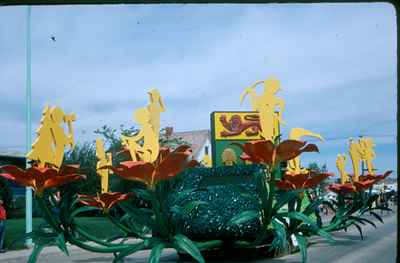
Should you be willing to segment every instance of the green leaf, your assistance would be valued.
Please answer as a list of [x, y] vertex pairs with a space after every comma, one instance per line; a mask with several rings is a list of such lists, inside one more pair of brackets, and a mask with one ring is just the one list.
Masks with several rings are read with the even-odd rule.
[[368, 223], [374, 227], [375, 228], [377, 228], [376, 224], [369, 220], [361, 217], [351, 216], [350, 215], [349, 219], [353, 219], [358, 222], [362, 224], [366, 224], [364, 222]]
[[201, 254], [199, 250], [196, 246], [190, 239], [185, 236], [181, 234], [179, 234], [174, 236], [173, 241], [174, 244], [176, 249], [182, 251], [183, 251], [189, 254], [196, 260], [200, 263], [205, 263], [205, 261]]
[[119, 253], [114, 259], [113, 262], [114, 263], [120, 262], [123, 258], [127, 256], [137, 252], [138, 251], [146, 249], [146, 246], [144, 242], [140, 242], [140, 243], [132, 245], [128, 248]]
[[247, 210], [249, 211], [244, 211], [230, 219], [227, 224], [230, 225], [237, 225], [246, 222], [255, 218], [260, 218], [260, 214], [259, 211], [253, 210]]
[[278, 195], [277, 196], [277, 201], [273, 207], [273, 209], [275, 212], [279, 211], [282, 207], [291, 201], [295, 200], [298, 196], [298, 193], [303, 192], [305, 191], [303, 190], [294, 190], [292, 191], [286, 191]]
[[280, 222], [276, 219], [275, 219], [271, 221], [272, 225], [275, 236], [271, 245], [270, 251], [272, 251], [272, 249], [283, 249], [286, 245], [287, 240], [286, 229], [283, 223]]
[[73, 211], [70, 215], [70, 221], [79, 214], [85, 212], [89, 211], [100, 210], [100, 208], [91, 206], [85, 206], [80, 208], [79, 208]]
[[145, 200], [151, 200], [151, 194], [147, 189], [143, 189], [137, 188], [138, 189], [134, 189], [134, 191], [137, 195]]
[[294, 234], [299, 245], [300, 252], [302, 256], [302, 262], [305, 263], [307, 262], [307, 242], [306, 238], [302, 235], [300, 234]]
[[223, 244], [222, 240], [210, 240], [212, 241], [198, 242], [194, 242], [196, 246], [200, 251], [210, 249], [219, 247]]
[[165, 243], [160, 243], [158, 244], [152, 248], [150, 255], [149, 261], [147, 262], [152, 263], [158, 263], [161, 255], [162, 254], [162, 250], [166, 247]]
[[35, 243], [34, 247], [28, 260], [27, 263], [36, 263], [37, 259], [44, 247], [45, 246], [41, 244], [37, 244]]
[[65, 253], [65, 255], [69, 256], [69, 254], [66, 244], [64, 236], [64, 234], [62, 233], [58, 235], [56, 239], [56, 244], [60, 249], [61, 251]]
[[362, 241], [364, 239], [362, 231], [362, 228], [358, 225], [355, 223], [352, 224], [356, 227], [360, 234], [361, 238]]
[[382, 218], [377, 214], [374, 212], [370, 211], [370, 214], [374, 216], [376, 218], [383, 224], [384, 222]]

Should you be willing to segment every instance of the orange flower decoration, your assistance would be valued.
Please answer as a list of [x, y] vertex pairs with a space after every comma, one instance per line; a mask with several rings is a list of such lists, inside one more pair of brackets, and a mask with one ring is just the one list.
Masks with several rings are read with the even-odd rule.
[[8, 179], [15, 182], [16, 184], [27, 187], [32, 187], [37, 195], [41, 196], [44, 190], [50, 188], [57, 187], [86, 178], [86, 176], [78, 174], [79, 165], [66, 165], [62, 167], [59, 171], [53, 168], [42, 168], [34, 166], [24, 170], [16, 166], [10, 165], [6, 165], [0, 167], [4, 172], [0, 174], [4, 178]]
[[381, 175], [370, 175], [360, 176], [360, 181], [351, 183], [341, 184], [333, 184], [329, 186], [328, 185], [328, 189], [339, 194], [347, 194], [353, 192], [357, 192], [365, 190], [371, 187], [376, 183], [384, 179], [389, 176], [392, 172], [393, 171], [388, 171]]
[[192, 154], [189, 146], [183, 145], [170, 152], [169, 148], [162, 148], [157, 159], [154, 163], [150, 163], [142, 161], [128, 161], [122, 162], [116, 167], [109, 166], [104, 168], [109, 168], [113, 170], [114, 173], [127, 180], [139, 181], [145, 184], [152, 189], [159, 181], [169, 179], [175, 176], [186, 168], [198, 165], [198, 162], [194, 161], [188, 161], [188, 157]]
[[374, 181], [378, 182], [385, 179], [387, 177], [394, 171], [390, 170], [388, 171], [387, 171], [382, 175], [374, 175], [368, 174], [364, 176], [360, 176], [360, 181], [371, 180], [376, 180]]
[[79, 194], [78, 197], [80, 199], [79, 202], [88, 206], [92, 206], [100, 208], [106, 213], [119, 202], [122, 201], [127, 200], [134, 194], [132, 193], [123, 194], [119, 192], [114, 192], [112, 193], [102, 193], [101, 195], [95, 196], [97, 197], [81, 194]]
[[316, 174], [312, 173], [306, 173], [304, 174], [300, 174], [292, 175], [286, 174], [283, 176], [283, 180], [280, 180], [276, 182], [276, 186], [284, 190], [294, 190], [299, 189], [312, 188], [316, 187], [319, 183], [328, 177], [332, 175], [333, 174], [327, 173]]
[[356, 192], [356, 188], [354, 187], [352, 183], [346, 183], [344, 184], [332, 184], [328, 186], [328, 189], [333, 192], [344, 195], [349, 193]]
[[314, 144], [306, 144], [306, 142], [299, 141], [295, 140], [286, 140], [275, 146], [272, 141], [268, 140], [261, 140], [257, 141], [253, 141], [243, 144], [245, 145], [234, 144], [238, 146], [243, 150], [241, 157], [242, 160], [249, 161], [255, 163], [261, 163], [269, 165], [273, 165], [278, 162], [283, 161], [291, 160], [299, 155], [304, 152], [318, 152], [318, 147]]

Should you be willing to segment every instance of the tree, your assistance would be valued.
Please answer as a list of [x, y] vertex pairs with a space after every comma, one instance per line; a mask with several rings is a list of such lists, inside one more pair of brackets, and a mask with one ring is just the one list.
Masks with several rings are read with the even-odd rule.
[[[328, 168], [326, 164], [326, 163], [321, 166], [317, 163], [315, 162], [308, 164], [308, 169], [316, 173], [316, 174], [321, 173], [326, 173], [328, 172]], [[328, 177], [319, 184], [315, 189], [321, 193], [325, 193], [326, 191], [326, 186], [332, 183], [333, 181], [333, 179], [329, 177]]]

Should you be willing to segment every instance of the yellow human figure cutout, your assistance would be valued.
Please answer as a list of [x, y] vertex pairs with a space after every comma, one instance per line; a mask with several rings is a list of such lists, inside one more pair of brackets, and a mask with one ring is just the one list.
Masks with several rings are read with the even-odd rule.
[[[148, 108], [140, 108], [134, 112], [134, 120], [142, 126], [141, 130], [135, 135], [131, 137], [122, 135], [121, 138], [122, 144], [129, 150], [132, 160], [135, 161], [142, 160], [146, 162], [153, 162], [157, 159], [159, 152], [159, 141], [158, 139], [159, 135], [159, 131], [155, 132], [151, 123], [151, 116]], [[144, 141], [142, 145], [140, 145], [140, 141]]]
[[345, 164], [346, 166], [346, 159], [347, 159], [346, 155], [342, 154], [338, 154], [337, 157], [336, 162], [336, 166], [339, 172], [341, 180], [341, 184], [345, 184], [348, 180], [348, 174], [346, 171]]
[[157, 138], [159, 137], [160, 123], [160, 113], [165, 111], [165, 109], [163, 101], [161, 96], [158, 90], [157, 89], [153, 89], [148, 92], [148, 93], [150, 97], [150, 102], [147, 108], [149, 112], [150, 116], [150, 124], [151, 124], [153, 128], [155, 133], [157, 134]]
[[362, 149], [359, 142], [354, 141], [352, 138], [350, 138], [349, 143], [349, 154], [351, 158], [352, 162], [353, 172], [353, 181], [355, 182], [359, 181], [360, 171], [359, 169], [360, 163], [362, 160], [362, 153], [363, 155]]
[[[53, 140], [55, 147], [55, 156], [54, 165], [59, 168], [61, 165], [63, 160], [65, 148], [68, 144], [72, 150], [74, 146], [74, 141], [72, 125], [72, 121], [76, 120], [75, 114], [67, 115], [63, 112], [61, 108], [57, 107], [53, 107], [50, 112], [50, 114], [52, 121], [52, 125], [51, 129]], [[65, 133], [64, 128], [60, 126], [64, 122], [68, 124], [69, 132], [68, 136]]]
[[102, 167], [107, 166], [112, 166], [112, 155], [111, 153], [107, 153], [105, 152], [103, 143], [101, 139], [97, 137], [96, 142], [96, 156], [98, 160], [97, 164], [96, 165], [97, 174], [101, 177], [101, 193], [105, 193], [109, 191], [109, 175], [110, 169], [101, 169]]
[[[283, 123], [281, 116], [284, 110], [285, 104], [283, 100], [274, 95], [280, 90], [280, 84], [279, 80], [272, 78], [258, 81], [252, 85], [246, 88], [244, 92], [241, 94], [240, 101], [242, 103], [247, 94], [250, 96], [251, 105], [253, 111], [258, 111], [260, 118], [260, 124], [262, 129], [261, 133], [265, 140], [274, 140], [276, 136], [278, 136], [279, 129], [278, 130], [277, 125], [279, 127], [279, 123]], [[264, 89], [262, 95], [257, 95], [254, 89], [257, 85], [263, 83], [264, 85]], [[279, 113], [274, 112], [277, 106], [280, 110]]]
[[374, 175], [374, 167], [372, 163], [372, 161], [375, 157], [376, 155], [374, 150], [375, 144], [372, 138], [362, 138], [358, 141], [360, 141], [360, 145], [362, 150], [362, 158], [366, 163], [368, 171], [368, 172], [370, 175]]
[[42, 113], [42, 119], [41, 117], [40, 125], [36, 131], [37, 135], [36, 139], [32, 145], [32, 150], [26, 155], [27, 159], [32, 160], [37, 162], [38, 166], [43, 168], [47, 164], [54, 164], [55, 155], [53, 146], [52, 141], [52, 137], [51, 128], [49, 124], [51, 122], [50, 113], [50, 108], [46, 105]]
[[[47, 105], [43, 111], [43, 115], [41, 120], [41, 124], [37, 130], [37, 138], [32, 145], [32, 150], [27, 155], [28, 159], [36, 161], [39, 167], [52, 166], [59, 169], [63, 161], [65, 146], [69, 145], [73, 149], [74, 142], [72, 122], [76, 120], [75, 114], [67, 115], [58, 107], [49, 108]], [[69, 133], [67, 136], [62, 126], [64, 122], [68, 124]]]
[[[292, 128], [289, 135], [289, 139], [294, 140], [299, 140], [303, 137], [305, 136], [312, 137], [316, 138], [322, 141], [324, 140], [321, 135], [302, 128]], [[308, 172], [308, 169], [304, 168], [301, 167], [300, 157], [298, 155], [297, 157], [288, 161], [287, 173], [290, 174], [303, 174]]]

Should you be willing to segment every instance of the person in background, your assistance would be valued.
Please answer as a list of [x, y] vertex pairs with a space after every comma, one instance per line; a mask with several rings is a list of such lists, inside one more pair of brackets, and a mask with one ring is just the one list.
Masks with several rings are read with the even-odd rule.
[[2, 253], [6, 252], [4, 248], [5, 228], [6, 214], [6, 211], [3, 205], [3, 200], [0, 199], [0, 253]]

